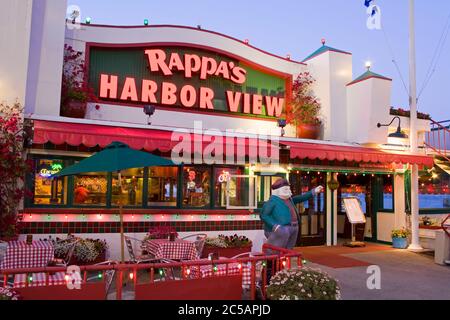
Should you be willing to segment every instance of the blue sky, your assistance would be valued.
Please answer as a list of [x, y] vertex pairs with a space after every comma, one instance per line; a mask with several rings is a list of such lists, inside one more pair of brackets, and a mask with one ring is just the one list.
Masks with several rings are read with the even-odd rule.
[[[216, 31], [241, 39], [249, 39], [251, 44], [266, 51], [283, 56], [288, 53], [296, 60], [301, 60], [319, 47], [322, 38], [327, 38], [327, 45], [353, 53], [354, 77], [358, 76], [365, 71], [364, 64], [367, 59], [373, 61], [373, 71], [394, 79], [392, 105], [408, 109], [408, 96], [396, 67], [392, 62], [393, 56], [389, 47], [389, 43], [399, 66], [400, 71], [408, 88], [408, 0], [377, 0], [376, 4], [380, 5], [382, 16], [382, 26], [387, 36], [387, 42], [383, 31], [371, 31], [366, 28], [367, 17], [363, 0], [237, 0], [218, 1], [210, 0], [133, 0], [121, 1], [99, 0], [69, 0], [69, 4], [80, 5], [83, 17], [90, 16], [93, 23], [123, 25], [141, 25], [146, 17], [152, 24], [171, 24], [193, 26], [201, 25], [205, 29]], [[450, 0], [416, 0], [416, 12], [418, 91], [422, 88], [435, 51], [450, 14]], [[418, 111], [430, 113], [435, 120], [450, 120], [450, 33], [432, 78], [420, 97]]]

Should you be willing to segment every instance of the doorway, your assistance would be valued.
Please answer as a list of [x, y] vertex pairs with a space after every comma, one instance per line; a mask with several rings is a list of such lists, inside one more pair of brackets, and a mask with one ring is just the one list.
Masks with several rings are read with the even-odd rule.
[[374, 198], [376, 175], [358, 174], [341, 174], [337, 177], [340, 185], [337, 196], [338, 200], [338, 237], [344, 239], [351, 239], [352, 235], [352, 227], [347, 217], [343, 203], [343, 199], [350, 197], [358, 198], [367, 221], [366, 224], [359, 224], [355, 226], [355, 231], [356, 241], [364, 241], [366, 237], [371, 238], [376, 237], [374, 230], [376, 230], [376, 215], [373, 213], [379, 211], [374, 206]]
[[[300, 214], [299, 233], [297, 242], [297, 246], [301, 247], [310, 246], [321, 246], [326, 244], [326, 202], [326, 193], [324, 192], [305, 203], [297, 205]], [[321, 185], [326, 187], [326, 173], [318, 172], [313, 174], [309, 172], [298, 172], [290, 174], [290, 180], [292, 191], [294, 195], [298, 195], [306, 193], [315, 188]]]

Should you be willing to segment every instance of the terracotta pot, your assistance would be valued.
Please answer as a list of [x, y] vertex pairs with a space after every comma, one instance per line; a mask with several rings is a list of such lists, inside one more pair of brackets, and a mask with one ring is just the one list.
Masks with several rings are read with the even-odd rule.
[[86, 102], [76, 101], [70, 101], [67, 106], [62, 106], [61, 109], [61, 116], [65, 117], [78, 118], [85, 118], [86, 110], [87, 106]]
[[307, 139], [311, 139], [315, 140], [320, 138], [321, 132], [321, 125], [302, 124], [297, 126], [297, 138]]
[[202, 253], [202, 258], [208, 258], [209, 254], [214, 253], [212, 254], [216, 254], [220, 257], [231, 258], [238, 255], [245, 253], [251, 252], [252, 246], [253, 245], [250, 245], [246, 247], [241, 247], [221, 248], [205, 246]]

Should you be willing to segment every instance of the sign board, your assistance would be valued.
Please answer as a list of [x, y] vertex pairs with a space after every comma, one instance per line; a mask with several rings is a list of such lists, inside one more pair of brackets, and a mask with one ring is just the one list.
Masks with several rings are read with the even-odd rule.
[[188, 112], [192, 111], [220, 113], [250, 117], [276, 119], [284, 114], [288, 90], [292, 81], [292, 75], [282, 74], [253, 65], [244, 60], [221, 53], [194, 47], [162, 45], [155, 47], [150, 45], [138, 47], [104, 47], [90, 46], [88, 55], [89, 67], [89, 84], [98, 98], [103, 102], [112, 102], [142, 106], [148, 104]]
[[344, 198], [343, 201], [347, 216], [351, 224], [361, 224], [366, 223], [366, 218], [363, 211], [360, 203], [358, 198]]

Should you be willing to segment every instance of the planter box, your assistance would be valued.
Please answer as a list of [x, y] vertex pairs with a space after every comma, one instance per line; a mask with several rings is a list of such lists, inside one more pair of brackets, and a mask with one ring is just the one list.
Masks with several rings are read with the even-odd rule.
[[106, 252], [97, 257], [94, 261], [88, 262], [79, 261], [76, 257], [73, 256], [70, 261], [69, 265], [75, 265], [82, 266], [89, 265], [93, 265], [106, 261]]
[[397, 249], [406, 249], [408, 246], [408, 239], [406, 238], [393, 238], [393, 247]]
[[220, 257], [231, 258], [238, 255], [251, 252], [252, 246], [251, 244], [250, 246], [244, 247], [219, 248], [205, 246], [203, 249], [202, 258], [208, 258], [208, 255], [212, 253], [216, 254]]

